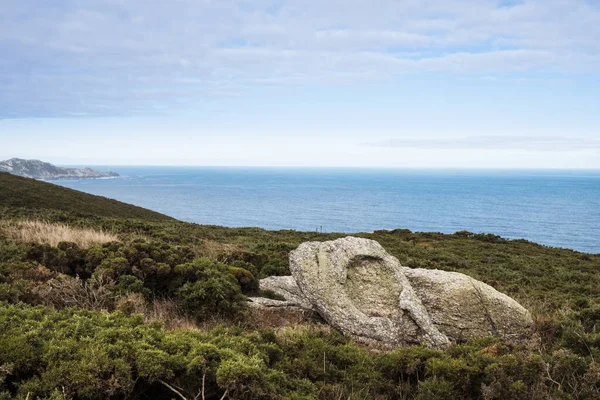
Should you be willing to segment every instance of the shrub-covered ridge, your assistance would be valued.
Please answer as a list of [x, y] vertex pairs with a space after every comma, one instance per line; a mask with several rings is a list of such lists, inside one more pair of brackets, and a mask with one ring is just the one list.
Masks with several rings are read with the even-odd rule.
[[78, 214], [65, 211], [0, 207], [0, 219], [18, 227], [16, 221], [39, 220], [80, 228], [111, 232], [119, 240], [82, 247], [70, 241], [55, 245], [22, 241], [0, 233], [0, 398], [59, 399], [182, 399], [243, 399], [600, 399], [600, 367], [594, 362], [600, 358], [600, 275], [600, 256], [542, 246], [522, 240], [510, 241], [495, 236], [461, 232], [451, 235], [402, 230], [358, 234], [378, 241], [406, 266], [459, 271], [475, 277], [518, 299], [533, 312], [537, 333], [523, 346], [510, 345], [493, 338], [483, 338], [439, 351], [416, 346], [384, 351], [363, 347], [320, 324], [268, 329], [258, 326], [245, 308], [245, 295], [256, 295], [258, 278], [287, 274], [288, 252], [307, 240], [330, 240], [343, 235], [195, 225], [172, 220], [154, 221]]

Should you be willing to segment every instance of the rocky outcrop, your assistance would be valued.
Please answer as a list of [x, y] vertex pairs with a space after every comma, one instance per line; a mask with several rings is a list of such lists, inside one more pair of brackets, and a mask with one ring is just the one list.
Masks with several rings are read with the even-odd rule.
[[462, 274], [435, 270], [412, 269], [401, 266], [398, 260], [389, 254], [375, 241], [351, 237], [333, 241], [304, 243], [290, 254], [291, 277], [271, 277], [260, 281], [261, 289], [270, 289], [287, 299], [282, 305], [314, 310], [327, 322], [344, 333], [366, 341], [394, 345], [422, 343], [434, 347], [441, 347], [453, 341], [463, 341], [473, 337], [495, 335], [510, 340], [518, 340], [531, 335], [532, 321], [528, 311], [511, 298], [497, 291], [490, 286]]
[[99, 178], [118, 177], [119, 174], [112, 172], [106, 172], [98, 171], [88, 168], [66, 168], [58, 167], [48, 163], [37, 160], [27, 160], [15, 158], [0, 162], [0, 172], [7, 172], [16, 175], [30, 178], [46, 180], [69, 179]]

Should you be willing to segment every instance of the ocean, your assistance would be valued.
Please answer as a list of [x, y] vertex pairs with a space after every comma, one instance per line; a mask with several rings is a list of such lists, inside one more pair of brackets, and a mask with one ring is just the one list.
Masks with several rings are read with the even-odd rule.
[[174, 167], [134, 167], [107, 166], [94, 168], [119, 172], [123, 177], [113, 179], [53, 181], [63, 186], [141, 206], [188, 222], [235, 227], [251, 226], [272, 229], [319, 230], [326, 232], [368, 232], [374, 230], [404, 228], [414, 231], [453, 233], [462, 230], [497, 234], [506, 238], [522, 238], [549, 246], [569, 248], [590, 253], [600, 253], [600, 171], [541, 171], [457, 170], [453, 171], [374, 169], [308, 168]]

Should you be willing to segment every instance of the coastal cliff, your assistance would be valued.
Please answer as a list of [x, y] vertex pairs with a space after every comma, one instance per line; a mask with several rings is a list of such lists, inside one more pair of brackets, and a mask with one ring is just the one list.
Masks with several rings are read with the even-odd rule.
[[82, 179], [97, 178], [118, 177], [119, 173], [98, 171], [88, 168], [66, 168], [58, 167], [52, 164], [38, 160], [27, 160], [14, 158], [12, 159], [0, 162], [0, 172], [5, 172], [24, 177], [45, 180], [70, 179]]

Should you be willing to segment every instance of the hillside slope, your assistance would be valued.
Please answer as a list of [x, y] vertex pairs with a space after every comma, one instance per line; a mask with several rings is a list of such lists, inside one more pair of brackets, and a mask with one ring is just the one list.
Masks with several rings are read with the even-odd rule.
[[[491, 234], [455, 233], [417, 233], [402, 229], [354, 235], [376, 240], [405, 266], [459, 272], [472, 276], [515, 298], [532, 312], [536, 328], [531, 338], [518, 346], [493, 337], [478, 338], [440, 350], [408, 345], [391, 351], [360, 345], [324, 324], [281, 318], [269, 310], [251, 310], [245, 296], [270, 295], [259, 290], [258, 278], [289, 274], [289, 252], [304, 242], [337, 239], [347, 234], [232, 228], [185, 223], [133, 206], [38, 181], [0, 173], [0, 400], [7, 399], [192, 399], [204, 395], [207, 400], [229, 399], [382, 400], [419, 399], [439, 400], [452, 399], [600, 399], [600, 256], [538, 245], [524, 240], [507, 240]], [[82, 234], [97, 234], [86, 243]], [[31, 232], [40, 225], [49, 229]]]
[[88, 194], [49, 183], [37, 181], [33, 179], [16, 176], [8, 173], [0, 172], [0, 207], [21, 207], [31, 209], [43, 209], [58, 210], [87, 215], [121, 218], [132, 218], [153, 221], [160, 221], [171, 220], [172, 218], [146, 209], [103, 197]]

